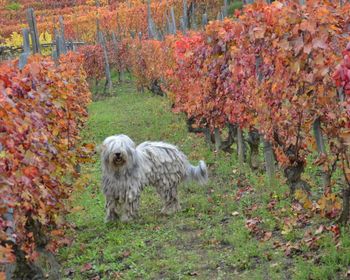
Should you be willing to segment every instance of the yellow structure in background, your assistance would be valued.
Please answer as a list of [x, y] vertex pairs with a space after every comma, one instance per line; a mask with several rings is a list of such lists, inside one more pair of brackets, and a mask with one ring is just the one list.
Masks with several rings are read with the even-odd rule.
[[[17, 32], [13, 32], [10, 36], [4, 40], [4, 45], [9, 47], [16, 48], [21, 47], [23, 44], [23, 39], [22, 34], [21, 34]], [[52, 42], [52, 36], [49, 32], [45, 31], [46, 32], [41, 33], [39, 37], [39, 41], [41, 45], [44, 44], [51, 44]], [[43, 55], [51, 55], [52, 51], [52, 47], [50, 46], [46, 46], [41, 49]], [[30, 38], [30, 42], [31, 44], [31, 40]]]

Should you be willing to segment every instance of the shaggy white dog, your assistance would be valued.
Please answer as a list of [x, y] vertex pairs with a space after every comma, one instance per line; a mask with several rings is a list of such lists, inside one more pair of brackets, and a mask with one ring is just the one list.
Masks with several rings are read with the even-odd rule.
[[154, 186], [164, 203], [162, 213], [167, 214], [172, 214], [180, 209], [177, 193], [177, 186], [182, 182], [188, 180], [193, 180], [197, 181], [201, 184], [205, 184], [208, 179], [207, 169], [204, 161], [200, 161], [198, 166], [192, 166], [189, 162], [186, 156], [173, 145], [161, 142], [144, 142], [136, 147], [135, 143], [126, 135], [117, 135], [106, 138], [101, 146], [101, 156], [103, 176], [102, 184], [104, 193], [106, 200], [106, 221], [111, 221], [119, 219], [122, 221], [126, 221], [130, 220], [136, 216], [138, 211], [141, 192], [145, 186], [150, 185]]

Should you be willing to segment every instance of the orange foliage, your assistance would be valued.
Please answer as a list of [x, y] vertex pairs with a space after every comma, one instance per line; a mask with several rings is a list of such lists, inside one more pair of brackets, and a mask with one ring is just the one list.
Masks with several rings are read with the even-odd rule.
[[[31, 57], [22, 71], [18, 69], [17, 60], [0, 66], [0, 148], [0, 172], [2, 176], [0, 180], [0, 195], [2, 202], [2, 210], [7, 211], [8, 206], [14, 210], [14, 225], [7, 222], [0, 215], [0, 240], [8, 239], [4, 230], [8, 227], [15, 227], [15, 232], [12, 237], [21, 248], [30, 255], [35, 251], [34, 235], [27, 226], [29, 218], [39, 222], [43, 227], [44, 234], [50, 236], [50, 231], [62, 225], [61, 215], [66, 213], [66, 208], [62, 201], [70, 195], [72, 188], [72, 179], [76, 174], [74, 167], [79, 161], [80, 153], [77, 149], [79, 139], [79, 132], [84, 124], [87, 117], [87, 106], [90, 101], [90, 93], [85, 80], [85, 73], [81, 66], [82, 58], [75, 54], [70, 53], [61, 58], [58, 66], [50, 59], [39, 56]], [[59, 245], [51, 241], [50, 248], [54, 249]], [[5, 249], [1, 247], [1, 258]]]

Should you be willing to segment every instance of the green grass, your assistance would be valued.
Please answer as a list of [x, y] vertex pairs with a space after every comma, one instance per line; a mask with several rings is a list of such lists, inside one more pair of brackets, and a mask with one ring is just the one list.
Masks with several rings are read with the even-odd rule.
[[19, 11], [22, 7], [23, 6], [16, 2], [11, 3], [7, 4], [5, 8], [8, 10], [13, 11]]
[[242, 9], [243, 7], [243, 2], [241, 1], [232, 1], [232, 3], [229, 3], [228, 9], [228, 13], [229, 15], [233, 15], [234, 11], [237, 9]]
[[[83, 167], [83, 173], [90, 175], [89, 183], [84, 190], [76, 190], [71, 203], [77, 210], [69, 216], [69, 221], [75, 225], [75, 230], [70, 233], [74, 240], [73, 245], [60, 249], [59, 256], [63, 269], [63, 279], [100, 279], [343, 279], [350, 263], [350, 239], [346, 234], [341, 237], [342, 245], [337, 249], [330, 234], [325, 235], [319, 240], [321, 248], [314, 252], [307, 248], [301, 248], [301, 253], [286, 257], [282, 248], [274, 248], [273, 242], [296, 242], [304, 236], [305, 229], [296, 228], [285, 236], [281, 234], [284, 224], [283, 218], [293, 216], [290, 206], [290, 200], [283, 198], [287, 188], [282, 185], [272, 191], [268, 188], [264, 175], [254, 174], [244, 167], [239, 171], [235, 154], [215, 153], [209, 150], [202, 137], [187, 132], [184, 117], [171, 113], [171, 103], [165, 98], [136, 93], [132, 81], [115, 87], [116, 96], [94, 102], [89, 108], [90, 116], [87, 126], [83, 132], [83, 139], [87, 142], [101, 143], [105, 137], [120, 133], [127, 134], [137, 143], [149, 140], [161, 140], [176, 144], [194, 163], [203, 158], [209, 166], [211, 180], [207, 186], [203, 187], [193, 184], [180, 186], [181, 212], [168, 217], [160, 215], [161, 204], [154, 190], [150, 187], [143, 192], [139, 219], [126, 224], [118, 223], [104, 224], [104, 199], [100, 191], [101, 170], [98, 155], [95, 163]], [[264, 230], [273, 232], [273, 239], [264, 242], [260, 241], [245, 228], [246, 219], [259, 216], [262, 220], [261, 226]], [[242, 186], [252, 185], [255, 191], [242, 197], [239, 201], [235, 201], [235, 193]], [[268, 210], [267, 205], [273, 196], [277, 201], [275, 214]], [[86, 264], [91, 264], [91, 269], [83, 269]], [[306, 258], [311, 252], [312, 258]], [[313, 226], [317, 228], [317, 222]]]

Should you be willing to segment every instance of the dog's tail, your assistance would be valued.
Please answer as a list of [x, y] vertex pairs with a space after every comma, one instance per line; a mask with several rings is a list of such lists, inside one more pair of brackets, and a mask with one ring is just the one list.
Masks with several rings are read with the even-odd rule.
[[204, 185], [208, 182], [208, 174], [207, 167], [204, 161], [200, 160], [198, 166], [189, 165], [187, 172], [187, 180], [197, 181], [199, 184]]

